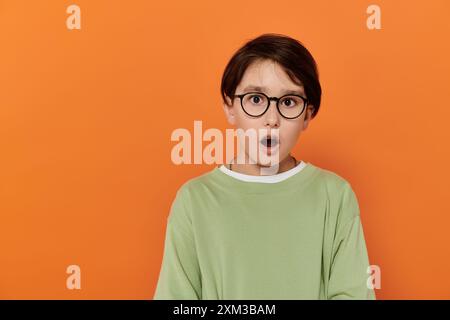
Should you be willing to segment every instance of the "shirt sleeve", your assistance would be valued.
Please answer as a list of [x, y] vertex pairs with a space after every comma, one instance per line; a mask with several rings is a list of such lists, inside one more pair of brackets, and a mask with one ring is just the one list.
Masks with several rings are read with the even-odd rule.
[[186, 199], [182, 188], [177, 193], [171, 207], [167, 222], [163, 257], [159, 277], [154, 295], [154, 300], [197, 300], [201, 299], [201, 278], [199, 265], [196, 251], [191, 219], [188, 210], [186, 210]]
[[376, 300], [375, 291], [369, 285], [369, 280], [370, 275], [368, 272], [369, 262], [357, 198], [349, 185], [347, 185], [338, 214], [339, 215], [337, 229], [333, 245], [330, 277], [328, 282], [327, 299], [346, 299], [369, 300]]

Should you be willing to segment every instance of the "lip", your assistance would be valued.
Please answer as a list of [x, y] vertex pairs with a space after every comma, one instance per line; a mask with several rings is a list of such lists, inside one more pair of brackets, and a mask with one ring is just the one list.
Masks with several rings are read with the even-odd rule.
[[280, 141], [278, 136], [272, 135], [267, 135], [262, 138], [261, 138], [259, 142], [264, 146], [263, 141], [264, 141], [268, 138], [269, 138], [273, 141], [276, 141], [276, 145], [275, 146], [280, 144]]
[[[278, 152], [279, 148], [280, 142], [279, 138], [276, 136], [272, 136], [268, 135], [266, 136], [260, 140], [260, 143], [259, 143], [261, 147], [263, 152], [269, 155], [271, 155], [277, 152]], [[268, 137], [272, 137], [271, 138], [277, 141], [276, 145], [272, 145], [269, 147], [263, 144], [262, 141]]]

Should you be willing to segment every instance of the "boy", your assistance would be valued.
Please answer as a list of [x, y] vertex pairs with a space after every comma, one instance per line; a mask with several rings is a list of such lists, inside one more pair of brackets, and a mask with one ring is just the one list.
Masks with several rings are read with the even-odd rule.
[[298, 41], [286, 36], [275, 34], [265, 34], [248, 42], [233, 55], [224, 72], [221, 85], [224, 112], [230, 124], [241, 129], [267, 129], [268, 134], [258, 137], [258, 148], [266, 155], [277, 155], [277, 172], [270, 175], [260, 174], [269, 166], [259, 157], [255, 158], [245, 149], [245, 160], [223, 165], [185, 183], [178, 191], [168, 216], [163, 260], [154, 299], [375, 299], [374, 291], [368, 287], [369, 263], [357, 199], [349, 183], [337, 174], [301, 160], [297, 161], [290, 153], [301, 133], [320, 109], [321, 91], [316, 64], [308, 50]]

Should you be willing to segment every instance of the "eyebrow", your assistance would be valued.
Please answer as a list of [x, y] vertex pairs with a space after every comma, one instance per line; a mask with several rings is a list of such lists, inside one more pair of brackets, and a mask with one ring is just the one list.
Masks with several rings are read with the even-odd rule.
[[[267, 93], [267, 88], [265, 87], [250, 85], [243, 89], [243, 91], [247, 91], [246, 92], [251, 90], [258, 91], [265, 93]], [[304, 93], [298, 90], [283, 90], [282, 95], [289, 94], [294, 94], [303, 95]]]

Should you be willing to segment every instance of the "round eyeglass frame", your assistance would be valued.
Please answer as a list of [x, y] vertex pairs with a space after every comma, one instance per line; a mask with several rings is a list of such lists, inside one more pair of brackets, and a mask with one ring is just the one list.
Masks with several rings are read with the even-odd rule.
[[[246, 92], [248, 93], [241, 94], [237, 94], [233, 95], [233, 98], [239, 98], [240, 100], [240, 104], [243, 111], [248, 115], [255, 118], [260, 117], [266, 113], [270, 106], [272, 100], [277, 102], [276, 103], [276, 107], [278, 111], [279, 114], [283, 117], [287, 119], [295, 119], [301, 116], [305, 110], [308, 104], [309, 103], [307, 99], [299, 95], [295, 94], [287, 94], [280, 97], [270, 97], [265, 94], [261, 92]], [[303, 101], [303, 106], [302, 110], [297, 116], [293, 117], [287, 117], [281, 113], [279, 106], [279, 101], [286, 96], [295, 96], [301, 98]], [[268, 102], [266, 107], [264, 111], [260, 114], [255, 116], [256, 115], [249, 114], [245, 109], [243, 105], [243, 99], [246, 95], [250, 95], [248, 94], [258, 94], [262, 95], [266, 97]]]

